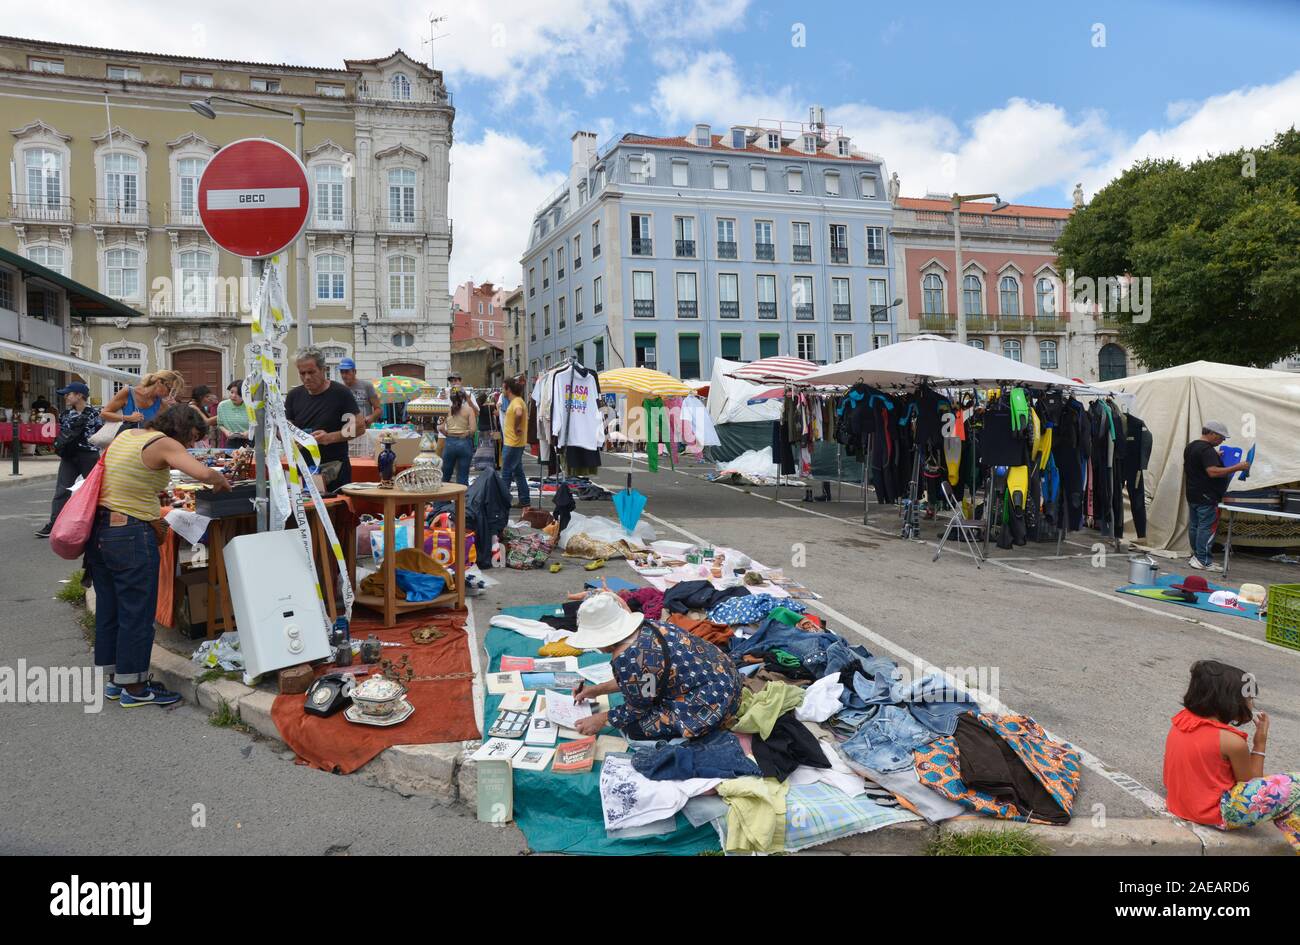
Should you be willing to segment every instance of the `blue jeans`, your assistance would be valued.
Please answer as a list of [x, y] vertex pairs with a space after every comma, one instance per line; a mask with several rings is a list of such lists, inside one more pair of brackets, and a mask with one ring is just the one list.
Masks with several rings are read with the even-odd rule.
[[94, 656], [95, 665], [114, 677], [118, 684], [142, 683], [148, 676], [155, 631], [154, 618], [158, 595], [159, 551], [154, 531], [147, 522], [129, 517], [126, 525], [109, 527], [109, 509], [99, 508], [95, 530], [87, 545], [86, 556], [96, 597]]
[[1217, 507], [1213, 505], [1189, 504], [1189, 523], [1188, 527], [1189, 539], [1193, 554], [1197, 558], [1204, 564], [1211, 563], [1212, 546], [1215, 534]]
[[512, 481], [517, 485], [520, 504], [526, 506], [531, 503], [528, 479], [523, 467], [524, 446], [517, 447], [505, 446], [502, 451], [502, 468], [500, 474], [508, 495]]
[[445, 483], [454, 481], [464, 485], [468, 485], [468, 476], [473, 453], [472, 437], [446, 437], [442, 459], [443, 463], [443, 479]]

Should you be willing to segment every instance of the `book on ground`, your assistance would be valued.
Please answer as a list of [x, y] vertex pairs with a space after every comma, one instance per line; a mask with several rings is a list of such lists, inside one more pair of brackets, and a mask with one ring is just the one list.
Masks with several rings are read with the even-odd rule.
[[497, 716], [488, 733], [489, 737], [497, 737], [511, 739], [522, 738], [528, 730], [530, 717], [527, 712], [502, 711]]
[[546, 746], [555, 746], [557, 739], [557, 726], [547, 718], [535, 714], [530, 721], [525, 738], [525, 745]]
[[525, 688], [521, 680], [521, 674], [517, 671], [512, 672], [506, 672], [488, 673], [487, 678], [487, 690], [490, 695], [502, 695], [509, 692], [519, 691]]
[[587, 681], [597, 685], [614, 680], [612, 662], [605, 661], [591, 665], [579, 668], [577, 672]]
[[512, 767], [521, 770], [545, 771], [550, 764], [555, 753], [555, 749], [550, 747], [530, 746], [526, 744], [511, 760]]
[[534, 658], [508, 655], [503, 655], [500, 660], [499, 671], [503, 672], [514, 671], [533, 671], [535, 662]]
[[513, 817], [513, 774], [511, 760], [479, 761], [477, 768], [477, 814], [479, 821], [497, 824], [509, 822]]
[[574, 741], [563, 743], [557, 747], [552, 767], [553, 772], [566, 773], [577, 773], [591, 771], [595, 758], [595, 746], [596, 740], [594, 735]]
[[470, 760], [478, 762], [485, 761], [509, 760], [522, 746], [522, 741], [495, 737], [484, 742], [476, 752], [470, 756]]
[[543, 659], [537, 659], [533, 661], [532, 671], [557, 673], [568, 672], [576, 672], [578, 668], [577, 657], [558, 657]]
[[504, 694], [498, 707], [500, 712], [528, 712], [532, 705], [536, 693], [529, 691], [519, 691]]

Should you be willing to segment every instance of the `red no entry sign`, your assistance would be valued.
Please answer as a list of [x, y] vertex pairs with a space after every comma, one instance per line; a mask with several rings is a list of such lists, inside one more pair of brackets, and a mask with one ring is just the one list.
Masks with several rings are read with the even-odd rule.
[[254, 258], [270, 256], [291, 244], [305, 226], [310, 210], [310, 191], [304, 166], [291, 151], [276, 142], [263, 139], [242, 139], [220, 149], [205, 168], [199, 183], [199, 215], [205, 230], [217, 245], [237, 256]]

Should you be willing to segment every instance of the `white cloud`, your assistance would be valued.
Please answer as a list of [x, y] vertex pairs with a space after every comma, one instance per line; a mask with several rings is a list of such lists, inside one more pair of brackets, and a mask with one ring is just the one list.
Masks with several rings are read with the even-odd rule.
[[452, 287], [472, 278], [476, 282], [492, 281], [514, 287], [520, 280], [520, 264], [536, 207], [566, 178], [564, 173], [545, 171], [545, 152], [521, 138], [489, 129], [478, 142], [456, 142], [451, 149], [452, 165], [448, 207], [455, 224], [454, 248], [450, 261], [449, 281]]

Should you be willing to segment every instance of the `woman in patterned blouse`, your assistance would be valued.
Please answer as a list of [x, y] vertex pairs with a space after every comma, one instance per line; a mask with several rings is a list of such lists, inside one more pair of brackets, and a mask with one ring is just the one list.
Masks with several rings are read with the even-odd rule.
[[565, 641], [580, 649], [596, 649], [612, 654], [613, 681], [597, 685], [584, 684], [574, 691], [574, 701], [587, 701], [606, 694], [621, 693], [623, 704], [580, 721], [576, 728], [584, 735], [596, 734], [608, 724], [633, 740], [696, 738], [734, 723], [740, 704], [741, 680], [732, 660], [714, 645], [673, 626], [646, 619], [642, 614], [630, 612], [626, 604], [613, 593], [599, 593], [586, 600], [578, 611], [578, 631]]

